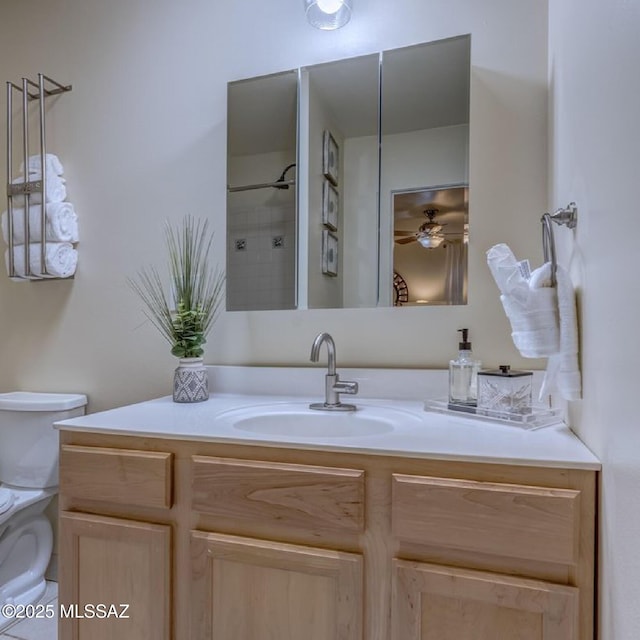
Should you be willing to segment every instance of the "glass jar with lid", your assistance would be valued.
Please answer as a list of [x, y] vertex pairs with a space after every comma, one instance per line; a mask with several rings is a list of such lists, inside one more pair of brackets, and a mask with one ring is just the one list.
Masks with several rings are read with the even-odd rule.
[[478, 412], [485, 412], [489, 414], [493, 412], [508, 414], [522, 414], [531, 412], [532, 404], [532, 386], [533, 372], [512, 370], [509, 365], [501, 365], [495, 370], [481, 370], [478, 374]]

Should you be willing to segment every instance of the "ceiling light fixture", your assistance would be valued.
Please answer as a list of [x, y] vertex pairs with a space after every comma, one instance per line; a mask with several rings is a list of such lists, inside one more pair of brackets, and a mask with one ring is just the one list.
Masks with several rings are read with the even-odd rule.
[[417, 240], [421, 246], [427, 249], [437, 248], [443, 242], [444, 238], [441, 234], [437, 233], [435, 234], [426, 234], [421, 236], [417, 238]]
[[308, 22], [313, 26], [319, 29], [326, 30], [334, 30], [342, 27], [350, 20], [352, 9], [352, 0], [304, 0], [305, 11]]
[[441, 245], [444, 240], [444, 236], [442, 233], [442, 226], [434, 221], [434, 216], [438, 213], [438, 209], [428, 209], [423, 212], [428, 218], [428, 222], [422, 224], [418, 230], [416, 235], [416, 239], [423, 248], [430, 249], [436, 248]]

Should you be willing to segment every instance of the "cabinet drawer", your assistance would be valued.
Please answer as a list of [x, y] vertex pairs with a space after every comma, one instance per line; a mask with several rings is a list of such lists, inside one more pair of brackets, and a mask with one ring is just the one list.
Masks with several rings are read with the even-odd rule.
[[364, 471], [359, 470], [198, 456], [193, 456], [193, 496], [192, 509], [201, 513], [230, 518], [266, 522], [274, 525], [309, 530], [324, 530], [350, 532], [361, 532], [364, 527]]
[[172, 504], [172, 470], [173, 454], [169, 453], [70, 445], [62, 445], [60, 455], [60, 493], [67, 497], [83, 499], [94, 499], [121, 504], [166, 508], [170, 508]]
[[394, 474], [393, 481], [392, 527], [394, 536], [403, 541], [448, 548], [454, 548], [496, 555], [567, 564], [573, 564], [577, 561], [578, 545], [580, 492], [573, 490]]

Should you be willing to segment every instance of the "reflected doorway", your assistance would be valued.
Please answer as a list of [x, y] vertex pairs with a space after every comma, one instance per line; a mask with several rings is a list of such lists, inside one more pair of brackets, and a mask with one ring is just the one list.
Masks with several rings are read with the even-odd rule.
[[[449, 185], [393, 192], [394, 243], [393, 260], [394, 286], [393, 298], [395, 306], [467, 305], [468, 237], [468, 185]], [[402, 282], [403, 296], [398, 295], [396, 288], [398, 282]]]

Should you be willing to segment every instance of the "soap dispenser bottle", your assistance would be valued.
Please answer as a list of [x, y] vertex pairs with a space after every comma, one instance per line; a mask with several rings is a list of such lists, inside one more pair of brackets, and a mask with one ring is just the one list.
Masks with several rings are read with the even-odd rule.
[[459, 350], [458, 357], [449, 363], [449, 403], [458, 405], [475, 406], [477, 403], [477, 376], [481, 363], [473, 358], [471, 342], [468, 339], [468, 328], [457, 330], [462, 333], [462, 340], [459, 344]]

